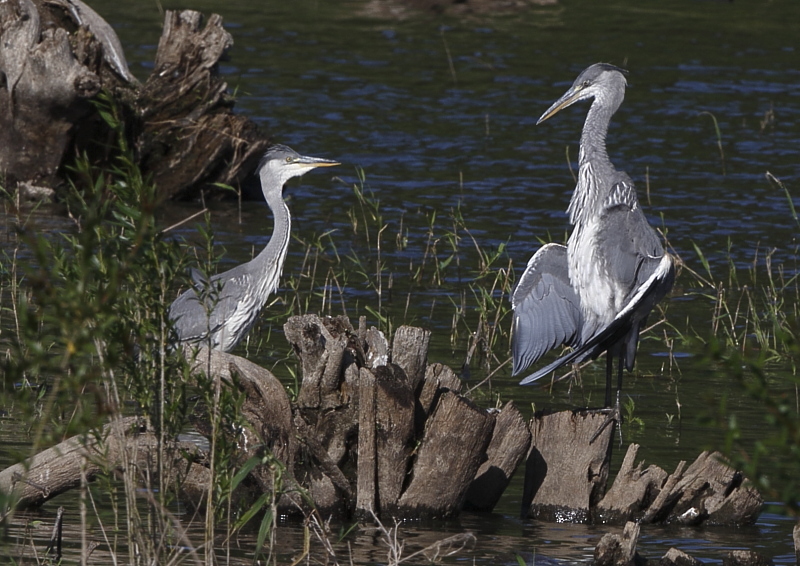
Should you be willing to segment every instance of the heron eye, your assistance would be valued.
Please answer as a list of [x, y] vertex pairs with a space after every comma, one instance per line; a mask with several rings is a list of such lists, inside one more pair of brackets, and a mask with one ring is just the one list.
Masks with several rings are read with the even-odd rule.
[[582, 88], [586, 88], [586, 87], [590, 86], [591, 82], [590, 80], [585, 80], [582, 84]]
[[289, 163], [293, 162], [294, 160], [295, 159], [291, 156], [287, 156], [286, 158], [286, 162]]

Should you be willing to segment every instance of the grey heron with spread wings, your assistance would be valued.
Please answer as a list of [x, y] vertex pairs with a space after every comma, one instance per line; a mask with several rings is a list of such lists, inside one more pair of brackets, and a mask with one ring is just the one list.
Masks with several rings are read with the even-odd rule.
[[291, 227], [291, 215], [282, 195], [284, 184], [293, 177], [300, 176], [317, 167], [328, 167], [340, 164], [335, 161], [301, 155], [285, 145], [274, 145], [266, 152], [259, 165], [258, 172], [265, 199], [274, 216], [273, 233], [265, 248], [252, 260], [225, 272], [213, 276], [208, 280], [193, 271], [193, 286], [178, 297], [170, 306], [169, 313], [179, 343], [196, 343], [229, 353], [250, 330], [270, 295], [277, 289], [288, 249]]
[[618, 359], [616, 414], [618, 419], [623, 367], [632, 371], [640, 332], [653, 308], [672, 288], [675, 275], [674, 259], [664, 249], [660, 237], [648, 222], [640, 206], [633, 183], [626, 173], [615, 169], [607, 156], [605, 140], [610, 120], [623, 101], [626, 83], [623, 70], [608, 64], [598, 63], [587, 68], [579, 75], [567, 92], [542, 115], [537, 125], [575, 102], [593, 99], [585, 121], [580, 142], [578, 181], [567, 210], [573, 229], [566, 246], [554, 243], [545, 244], [531, 258], [512, 295], [513, 319], [513, 374], [523, 371], [552, 349], [565, 344], [573, 350], [523, 379], [520, 384], [528, 384], [567, 364], [594, 358], [607, 351], [605, 407], [610, 407], [614, 357]]

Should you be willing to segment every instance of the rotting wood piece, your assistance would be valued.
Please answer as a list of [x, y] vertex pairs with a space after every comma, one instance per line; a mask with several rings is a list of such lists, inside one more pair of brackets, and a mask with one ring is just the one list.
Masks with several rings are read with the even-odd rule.
[[793, 540], [795, 552], [796, 561], [799, 566], [800, 564], [800, 522], [795, 524], [793, 531]]
[[312, 409], [333, 407], [339, 404], [340, 398], [339, 384], [342, 380], [344, 368], [352, 364], [353, 356], [347, 355], [349, 342], [357, 340], [357, 335], [346, 317], [327, 317], [321, 318], [315, 315], [292, 316], [284, 325], [284, 334], [301, 361], [302, 380], [297, 402], [299, 407]]
[[[292, 406], [284, 388], [271, 372], [241, 357], [208, 348], [195, 349], [184, 345], [184, 354], [192, 365], [192, 374], [202, 373], [239, 388], [245, 395], [241, 410], [248, 426], [238, 431], [239, 437], [235, 440], [242, 450], [238, 456], [241, 464], [251, 457], [263, 456], [266, 450], [292, 471], [298, 448], [295, 430], [292, 420]], [[251, 474], [263, 493], [273, 488], [273, 470], [268, 466], [257, 466]], [[196, 429], [207, 437], [211, 436], [211, 426], [207, 414], [193, 418]]]
[[747, 482], [743, 475], [723, 462], [723, 456], [717, 452], [702, 452], [686, 471], [673, 490], [680, 495], [671, 511], [668, 522], [676, 521], [688, 524], [703, 523], [718, 525], [746, 525], [755, 523], [763, 504], [763, 499], [755, 488]]
[[597, 566], [632, 566], [644, 562], [637, 554], [636, 550], [640, 529], [639, 524], [632, 522], [627, 522], [621, 535], [608, 533], [603, 536], [595, 548], [593, 565]]
[[214, 187], [215, 183], [235, 186], [241, 184], [255, 169], [269, 142], [253, 121], [232, 112], [234, 101], [227, 93], [227, 85], [218, 75], [218, 62], [233, 43], [232, 36], [223, 28], [221, 16], [212, 14], [203, 27], [203, 16], [198, 11], [166, 11], [153, 72], [145, 83], [135, 104], [141, 125], [141, 134], [137, 142], [141, 166], [151, 175], [161, 195], [171, 198], [191, 198], [201, 189], [220, 196], [222, 189]]
[[361, 519], [366, 519], [371, 517], [373, 513], [377, 513], [377, 450], [375, 434], [376, 412], [376, 406], [375, 377], [369, 369], [362, 367], [359, 371], [359, 383], [358, 387], [359, 397], [359, 421], [357, 479], [356, 514]]
[[381, 513], [395, 514], [408, 470], [415, 438], [414, 419], [415, 404], [414, 393], [404, 371], [398, 366], [391, 365], [374, 368], [376, 409], [375, 422], [377, 472], [377, 511]]
[[597, 506], [597, 518], [600, 522], [609, 523], [622, 523], [626, 521], [639, 519], [653, 502], [660, 492], [668, 475], [665, 471], [657, 466], [650, 466], [644, 470], [642, 461], [634, 467], [639, 445], [631, 443], [612, 486]]
[[496, 414], [495, 425], [490, 443], [486, 451], [486, 460], [482, 462], [466, 494], [465, 509], [487, 512], [492, 511], [510, 482], [520, 461], [524, 458], [530, 448], [531, 438], [530, 430], [521, 414], [511, 400]]
[[[0, 168], [5, 186], [12, 190], [19, 182], [36, 186], [55, 186], [62, 159], [75, 138], [75, 124], [91, 115], [93, 110], [90, 100], [104, 87], [110, 86], [101, 80], [100, 72], [101, 58], [94, 62], [75, 54], [71, 41], [78, 51], [87, 53], [101, 51], [100, 42], [90, 33], [74, 34], [62, 27], [51, 27], [51, 22], [64, 19], [62, 9], [43, 3], [38, 5], [30, 0], [10, 0], [0, 3], [0, 75], [6, 78], [0, 82]], [[70, 30], [75, 30], [75, 24], [70, 22]]]
[[746, 525], [755, 523], [763, 503], [760, 494], [740, 473], [726, 465], [719, 453], [703, 452], [688, 469], [684, 461], [680, 462], [673, 473], [669, 475], [659, 467], [650, 465], [645, 471], [641, 462], [633, 467], [639, 445], [631, 444], [613, 486], [597, 506], [597, 519], [607, 523], [620, 522], [626, 520], [639, 520], [643, 523], [677, 523], [693, 525], [702, 523], [720, 525]]
[[530, 424], [532, 442], [526, 465], [522, 510], [523, 516], [558, 522], [588, 522], [592, 519], [591, 514], [603, 494], [608, 476], [611, 453], [611, 441], [615, 426], [607, 426], [594, 441], [589, 441], [607, 417], [600, 413], [564, 411], [552, 414], [537, 413]]
[[421, 384], [425, 376], [427, 364], [427, 353], [429, 345], [431, 332], [425, 329], [408, 326], [400, 326], [396, 331], [392, 343], [392, 351], [391, 362], [403, 368], [413, 391]]
[[460, 510], [468, 489], [474, 478], [490, 442], [495, 420], [493, 415], [477, 407], [463, 397], [451, 392], [444, 392], [426, 425], [425, 432], [414, 463], [410, 484], [399, 500], [400, 514], [404, 516], [423, 517], [439, 517], [452, 515]]

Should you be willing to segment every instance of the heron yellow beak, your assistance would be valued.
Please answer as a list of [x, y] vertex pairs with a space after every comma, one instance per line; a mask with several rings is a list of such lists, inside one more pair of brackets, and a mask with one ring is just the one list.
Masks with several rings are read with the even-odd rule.
[[295, 163], [299, 165], [304, 166], [308, 168], [325, 167], [330, 167], [340, 165], [340, 163], [333, 160], [306, 156], [301, 156]]
[[538, 120], [537, 125], [548, 119], [563, 109], [571, 105], [581, 99], [582, 91], [584, 90], [584, 86], [582, 84], [572, 88], [548, 108]]

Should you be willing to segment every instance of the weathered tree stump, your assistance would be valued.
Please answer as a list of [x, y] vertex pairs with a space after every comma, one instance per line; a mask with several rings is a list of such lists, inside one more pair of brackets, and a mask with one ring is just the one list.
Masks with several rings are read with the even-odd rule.
[[597, 512], [598, 518], [605, 522], [619, 522], [625, 520], [636, 520], [645, 523], [670, 523], [675, 522], [689, 525], [703, 523], [725, 525], [742, 525], [755, 523], [763, 503], [760, 494], [746, 481], [742, 475], [722, 462], [720, 454], [703, 452], [689, 468], [685, 470], [685, 462], [680, 462], [675, 471], [669, 475], [657, 466], [650, 466], [642, 471], [642, 462], [633, 467], [639, 445], [631, 444], [612, 487], [598, 505]]
[[412, 479], [399, 502], [400, 514], [409, 517], [453, 515], [460, 510], [467, 491], [473, 481], [490, 441], [494, 425], [494, 417], [459, 395], [450, 391], [443, 393], [435, 409], [428, 420], [412, 473]]
[[650, 466], [643, 471], [641, 462], [634, 468], [634, 464], [639, 446], [631, 443], [613, 484], [600, 502], [597, 507], [598, 518], [603, 522], [612, 523], [619, 523], [631, 520], [638, 520], [659, 494], [668, 474], [656, 466]]
[[531, 444], [531, 434], [526, 422], [512, 401], [509, 401], [497, 415], [491, 440], [486, 452], [486, 460], [482, 462], [466, 495], [466, 509], [479, 511], [492, 511], [510, 482], [519, 464]]
[[605, 420], [605, 416], [598, 413], [566, 411], [547, 415], [537, 414], [530, 425], [532, 442], [526, 465], [526, 472], [522, 506], [523, 516], [558, 522], [589, 522], [593, 511], [603, 494], [608, 476], [611, 453], [611, 441], [615, 427], [607, 426], [594, 441], [590, 440]]
[[[362, 322], [356, 332], [345, 317], [323, 319], [310, 315], [291, 318], [285, 326], [285, 334], [301, 360], [303, 376], [295, 414], [296, 427], [299, 419], [306, 424], [299, 437], [316, 436], [330, 454], [332, 445], [344, 447], [340, 457], [331, 459], [337, 468], [320, 466], [320, 458], [303, 458], [309, 468], [303, 475], [295, 469], [295, 475], [302, 485], [305, 477], [328, 476], [332, 488], [348, 501], [342, 507], [364, 517], [376, 513], [395, 517], [450, 516], [459, 512], [482, 464], [487, 463], [488, 469], [498, 469], [506, 482], [529, 447], [526, 435], [512, 441], [511, 437], [519, 428], [520, 416], [512, 406], [502, 412], [504, 424], [489, 458], [487, 449], [493, 441], [496, 416], [475, 406], [457, 393], [462, 385], [451, 369], [438, 364], [426, 365], [429, 332], [403, 326], [395, 336], [390, 351], [382, 334], [374, 329], [366, 330]], [[498, 500], [496, 491], [491, 499], [482, 501], [482, 508], [490, 509]], [[341, 487], [341, 477], [346, 477], [350, 488]]]
[[398, 366], [378, 366], [374, 371], [375, 375], [376, 407], [375, 421], [370, 426], [375, 428], [378, 489], [378, 507], [375, 512], [395, 514], [409, 467], [409, 462], [414, 445], [414, 392], [403, 370]]
[[135, 158], [145, 174], [152, 177], [162, 198], [192, 198], [203, 190], [212, 196], [224, 193], [215, 183], [239, 185], [255, 168], [269, 141], [251, 120], [233, 113], [233, 101], [227, 94], [227, 84], [218, 77], [218, 61], [232, 44], [232, 37], [223, 29], [221, 17], [212, 15], [204, 27], [199, 12], [167, 12], [153, 72], [142, 86], [128, 70], [122, 47], [111, 26], [81, 0], [10, 0], [0, 3], [0, 74], [6, 78], [0, 82], [0, 172], [8, 189], [27, 187], [30, 193], [47, 194], [41, 187], [61, 187], [64, 167], [85, 151], [97, 165], [113, 165], [113, 157], [96, 140], [109, 140], [109, 128], [92, 103], [98, 93], [105, 91], [118, 111]]
[[[632, 444], [612, 487], [604, 497], [614, 427], [606, 427], [593, 442], [589, 442], [606, 418], [601, 414], [568, 411], [547, 415], [537, 414], [529, 425], [511, 402], [499, 410], [483, 411], [461, 394], [461, 382], [449, 368], [438, 363], [419, 368], [426, 355], [428, 335], [419, 329], [405, 328], [390, 350], [382, 334], [360, 322], [356, 331], [346, 317], [324, 318], [311, 315], [289, 319], [283, 330], [301, 361], [303, 375], [296, 403], [292, 403], [278, 380], [269, 371], [236, 356], [215, 351], [184, 349], [195, 374], [202, 372], [219, 381], [212, 385], [238, 388], [244, 395], [242, 414], [248, 423], [242, 430], [230, 431], [241, 451], [234, 463], [240, 465], [254, 457], [273, 456], [285, 466], [282, 485], [287, 489], [278, 502], [280, 512], [307, 511], [308, 499], [299, 495], [304, 490], [322, 515], [336, 514], [344, 516], [447, 517], [465, 508], [490, 512], [509, 482], [520, 460], [528, 454], [522, 512], [538, 519], [573, 522], [638, 520], [642, 524], [657, 522], [748, 524], [756, 519], [762, 500], [739, 474], [722, 463], [716, 454], [703, 453], [688, 469], [682, 461], [671, 475], [654, 466], [634, 465], [638, 447]], [[0, 489], [16, 489], [23, 504], [33, 505], [80, 483], [80, 461], [101, 454], [95, 447], [106, 449], [108, 461], [96, 460], [88, 475], [121, 467], [120, 462], [135, 461], [154, 469], [149, 456], [159, 441], [137, 422], [119, 421], [96, 438], [75, 438], [0, 473]], [[195, 445], [188, 445], [188, 459], [178, 451], [179, 443], [167, 441], [169, 481], [181, 481], [184, 497], [200, 508], [208, 492], [209, 472], [204, 466], [207, 459]], [[273, 466], [256, 466], [234, 495], [242, 504], [275, 490]], [[631, 542], [608, 540], [602, 555], [630, 557]], [[209, 416], [201, 410], [194, 421], [198, 430], [210, 437]], [[423, 376], [417, 385], [408, 377], [407, 370]], [[406, 369], [393, 362], [399, 356]]]
[[203, 16], [198, 12], [188, 10], [180, 12], [167, 11], [153, 70], [140, 92], [135, 105], [141, 124], [141, 134], [137, 140], [140, 162], [145, 171], [152, 174], [155, 185], [172, 198], [194, 197], [199, 187], [209, 189], [216, 183], [235, 185], [254, 171], [260, 158], [268, 146], [268, 140], [251, 120], [241, 115], [232, 114], [233, 100], [227, 93], [227, 84], [218, 77], [218, 62], [233, 43], [231, 35], [224, 29], [220, 15], [212, 15], [203, 27]]
[[407, 326], [402, 326], [397, 329], [393, 338], [392, 351], [392, 362], [404, 370], [413, 391], [422, 383], [425, 376], [427, 364], [427, 352], [431, 334], [429, 330]]

